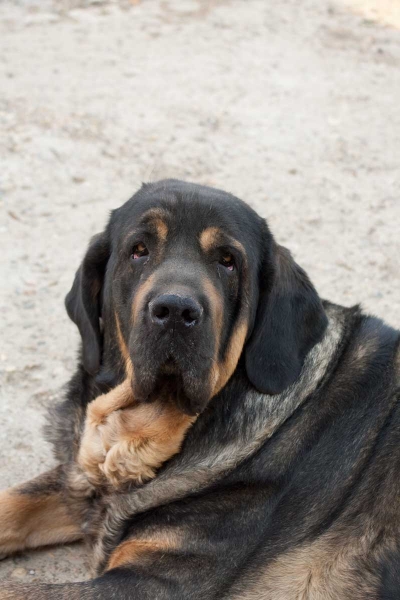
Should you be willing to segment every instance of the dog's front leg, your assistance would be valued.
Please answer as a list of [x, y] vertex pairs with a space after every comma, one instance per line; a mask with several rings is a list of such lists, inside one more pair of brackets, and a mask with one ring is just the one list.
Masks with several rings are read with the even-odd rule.
[[141, 483], [154, 477], [157, 469], [179, 451], [186, 433], [196, 418], [182, 413], [172, 402], [158, 401], [151, 403], [136, 403], [133, 397], [130, 381], [127, 380], [108, 393], [98, 397], [88, 405], [86, 421], [80, 445], [77, 462], [91, 484], [95, 486], [101, 486], [107, 483], [115, 487], [127, 482]]
[[4, 558], [17, 551], [53, 544], [59, 544], [76, 541], [82, 538], [82, 534], [79, 524], [71, 515], [65, 495], [63, 483], [63, 467], [58, 467], [26, 483], [0, 492], [0, 558]]
[[[106, 458], [107, 453], [116, 442], [118, 431], [114, 431], [109, 425], [109, 421], [113, 415], [130, 405], [135, 405], [130, 379], [126, 380], [107, 393], [97, 397], [88, 405], [84, 429], [77, 458], [77, 462], [85, 474], [88, 480], [95, 486], [102, 486], [105, 482], [105, 478], [101, 468]], [[107, 434], [102, 436], [102, 431]]]
[[100, 427], [102, 438], [108, 448], [104, 463], [100, 464], [100, 468], [109, 482], [116, 487], [124, 483], [131, 481], [142, 483], [155, 477], [157, 470], [167, 461], [179, 452], [188, 430], [197, 418], [181, 412], [174, 404], [157, 401], [150, 404], [143, 404], [114, 413], [109, 417], [106, 424]]

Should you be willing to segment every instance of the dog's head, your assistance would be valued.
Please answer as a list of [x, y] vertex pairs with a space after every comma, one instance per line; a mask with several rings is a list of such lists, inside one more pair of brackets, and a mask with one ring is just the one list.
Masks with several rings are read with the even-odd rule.
[[275, 394], [284, 390], [299, 376], [306, 354], [322, 337], [327, 321], [320, 299], [305, 273], [293, 260], [289, 252], [276, 244], [265, 222], [245, 203], [222, 191], [172, 180], [143, 186], [127, 203], [113, 212], [106, 230], [93, 239], [66, 300], [67, 313], [77, 325], [82, 335], [84, 368], [92, 375], [115, 370], [118, 361], [131, 378], [135, 397], [140, 401], [150, 401], [167, 390], [183, 411], [192, 414], [201, 412], [210, 400], [229, 380], [242, 356], [249, 380], [261, 392]]

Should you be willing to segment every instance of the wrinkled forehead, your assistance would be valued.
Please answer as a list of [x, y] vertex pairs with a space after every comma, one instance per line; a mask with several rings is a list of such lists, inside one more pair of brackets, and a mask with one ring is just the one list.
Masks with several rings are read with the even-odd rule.
[[113, 215], [114, 226], [118, 239], [123, 238], [132, 232], [150, 228], [160, 238], [165, 241], [183, 242], [187, 245], [200, 242], [205, 251], [213, 246], [236, 241], [245, 248], [257, 244], [257, 240], [260, 236], [260, 219], [256, 213], [242, 201], [224, 192], [201, 186], [180, 183], [163, 185], [152, 184], [145, 186], [117, 211]]

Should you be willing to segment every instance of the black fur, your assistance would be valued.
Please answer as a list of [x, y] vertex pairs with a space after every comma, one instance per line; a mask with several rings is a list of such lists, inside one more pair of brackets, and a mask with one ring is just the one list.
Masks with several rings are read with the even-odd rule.
[[100, 304], [101, 293], [106, 266], [110, 255], [110, 247], [107, 232], [94, 237], [90, 245], [83, 262], [76, 274], [72, 288], [65, 300], [65, 305], [69, 316], [79, 328], [82, 340], [82, 363], [89, 374], [94, 375], [99, 371], [101, 359]]
[[[268, 600], [283, 599], [394, 600], [400, 597], [399, 559], [400, 519], [400, 334], [377, 319], [364, 315], [358, 307], [349, 309], [322, 302], [303, 270], [275, 242], [264, 221], [244, 203], [224, 192], [172, 180], [144, 186], [129, 202], [113, 213], [108, 228], [90, 247], [67, 300], [68, 313], [78, 325], [83, 338], [83, 356], [64, 401], [48, 429], [62, 467], [62, 490], [69, 502], [75, 501], [70, 483], [88, 401], [123, 379], [124, 371], [116, 338], [114, 314], [116, 310], [133, 364], [144, 371], [139, 378], [144, 401], [152, 401], [152, 387], [163, 383], [153, 368], [171, 355], [181, 370], [184, 392], [176, 397], [183, 410], [201, 412], [189, 432], [181, 452], [161, 468], [154, 480], [140, 487], [128, 485], [117, 493], [96, 492], [83, 499], [82, 527], [90, 544], [96, 548], [98, 577], [91, 582], [54, 586], [4, 587], [0, 599], [39, 599], [200, 600]], [[168, 346], [152, 332], [144, 316], [131, 325], [131, 309], [139, 285], [158, 269], [165, 269], [167, 281], [185, 281], [206, 312], [205, 327], [180, 346], [174, 341]], [[200, 277], [209, 277], [223, 299], [224, 310], [218, 361], [223, 361], [238, 319], [245, 309], [249, 332], [236, 368], [225, 386], [211, 398], [206, 380], [209, 351], [216, 333], [208, 320], [210, 299], [201, 294]], [[130, 231], [145, 210], [155, 206], [175, 210], [161, 263], [144, 262], [129, 266]], [[222, 272], [215, 257], [205, 259], [198, 249], [198, 232], [212, 225], [230, 233], [245, 249], [246, 257], [237, 256], [237, 271]], [[175, 546], [145, 555], [144, 559], [107, 571], [108, 562], [122, 543], [158, 535], [176, 536]], [[166, 285], [162, 276], [155, 285]]]
[[295, 263], [286, 249], [275, 247], [273, 251], [269, 250], [269, 257], [263, 262], [261, 275], [260, 296], [256, 318], [256, 327], [246, 349], [246, 367], [249, 378], [254, 387], [263, 393], [274, 394], [280, 393], [295, 381], [301, 372], [305, 357], [311, 348], [320, 341], [326, 328], [327, 320], [320, 298], [304, 271]]

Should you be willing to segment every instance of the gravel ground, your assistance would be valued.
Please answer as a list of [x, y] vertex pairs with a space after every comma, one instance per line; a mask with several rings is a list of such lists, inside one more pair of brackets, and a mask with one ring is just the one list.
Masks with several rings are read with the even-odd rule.
[[[172, 176], [221, 187], [241, 196], [266, 216], [278, 240], [289, 247], [312, 277], [322, 296], [347, 305], [361, 301], [366, 308], [399, 328], [400, 112], [400, 0], [284, 0], [276, 3], [263, 0], [139, 0], [128, 2], [45, 0], [0, 1], [0, 228], [3, 258], [1, 267], [0, 430], [0, 489], [30, 478], [52, 465], [51, 451], [40, 434], [46, 407], [60, 397], [61, 387], [73, 371], [78, 338], [74, 327], [68, 320], [62, 304], [90, 236], [102, 228], [109, 210], [125, 201], [143, 180]], [[0, 563], [0, 578], [43, 579], [52, 582], [81, 579], [88, 576], [83, 548], [78, 545], [20, 555]]]

